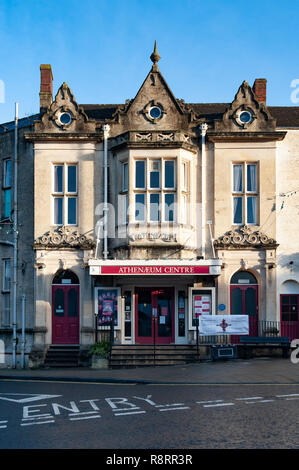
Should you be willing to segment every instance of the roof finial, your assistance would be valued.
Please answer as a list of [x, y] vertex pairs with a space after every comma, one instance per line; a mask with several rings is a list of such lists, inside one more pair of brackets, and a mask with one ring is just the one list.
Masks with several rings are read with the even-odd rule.
[[160, 56], [157, 51], [157, 43], [155, 39], [155, 41], [154, 50], [150, 57], [150, 58], [153, 63], [152, 71], [156, 71], [158, 70], [158, 66], [157, 63], [160, 59]]

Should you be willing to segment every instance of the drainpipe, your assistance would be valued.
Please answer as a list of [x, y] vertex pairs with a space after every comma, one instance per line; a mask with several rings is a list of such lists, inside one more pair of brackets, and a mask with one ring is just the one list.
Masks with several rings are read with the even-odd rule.
[[103, 210], [104, 214], [104, 222], [103, 233], [104, 239], [103, 252], [103, 256], [106, 261], [108, 254], [108, 198], [108, 140], [110, 128], [109, 124], [103, 126], [104, 138], [104, 206]]
[[21, 367], [24, 368], [25, 368], [25, 306], [26, 298], [25, 294], [22, 294], [21, 298], [21, 302], [22, 310], [21, 308], [22, 316], [22, 327], [21, 346]]
[[17, 198], [18, 178], [17, 170], [18, 152], [18, 103], [15, 103], [15, 118], [14, 141], [14, 181], [13, 204], [13, 234], [14, 238], [13, 251], [13, 325], [13, 339], [12, 362], [12, 367], [16, 369], [16, 360], [17, 338], [16, 328], [17, 326], [17, 276], [18, 254], [18, 215]]
[[202, 184], [202, 253], [203, 259], [205, 259], [206, 251], [206, 153], [205, 138], [208, 126], [205, 122], [200, 125], [202, 140], [202, 144], [201, 148], [202, 152], [202, 172], [201, 176]]

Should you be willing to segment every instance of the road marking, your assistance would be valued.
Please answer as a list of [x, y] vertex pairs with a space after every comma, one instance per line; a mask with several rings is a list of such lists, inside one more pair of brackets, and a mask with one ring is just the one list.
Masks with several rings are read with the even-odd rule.
[[217, 403], [219, 404], [215, 404], [203, 405], [203, 407], [217, 407], [228, 406], [232, 406], [236, 404], [232, 403]]
[[208, 401], [204, 401], [196, 402], [198, 404], [203, 404], [216, 403], [223, 402], [223, 400], [212, 400]]
[[177, 410], [190, 409], [190, 407], [186, 407], [188, 406], [184, 407], [179, 407], [171, 408], [159, 409], [160, 412], [168, 411]]
[[140, 407], [132, 407], [128, 408], [121, 408], [119, 409], [115, 408], [117, 409], [112, 409], [113, 412], [122, 411], [127, 411], [136, 410], [140, 410]]
[[37, 425], [42, 424], [55, 423], [55, 421], [53, 420], [49, 421], [39, 422], [33, 422], [21, 423], [21, 427], [22, 426]]
[[22, 418], [22, 421], [37, 420], [42, 420], [50, 418], [51, 418], [55, 419], [54, 418], [53, 416], [49, 414], [46, 414], [41, 417], [28, 417]]
[[114, 416], [131, 415], [134, 414], [138, 414], [147, 413], [144, 411], [136, 411], [134, 412], [117, 413], [114, 413]]
[[241, 398], [237, 398], [234, 400], [241, 400], [239, 401], [245, 400], [243, 401], [250, 400], [258, 400], [263, 398], [264, 397], [256, 396], [258, 397], [253, 397]]
[[161, 408], [175, 406], [181, 406], [185, 404], [183, 403], [173, 403], [173, 404], [157, 405], [154, 406], [157, 408]]
[[286, 397], [290, 397], [299, 396], [299, 394], [288, 394], [284, 395], [276, 395], [276, 397], [282, 398]]
[[265, 400], [251, 401], [246, 402], [244, 403], [249, 404], [264, 403], [273, 402], [276, 400], [270, 399], [269, 400]]
[[[4, 397], [0, 396], [0, 400], [8, 401], [18, 403], [26, 403], [30, 402], [44, 399], [51, 398], [61, 397], [61, 395], [56, 395], [36, 394], [30, 394], [10, 393], [0, 393], [0, 395], [8, 395]], [[17, 399], [9, 398], [7, 396], [21, 396], [26, 397], [27, 395], [27, 398]]]
[[101, 416], [99, 415], [94, 415], [90, 416], [83, 416], [75, 418], [70, 418], [70, 421], [83, 420], [97, 418], [101, 418]]
[[76, 413], [72, 413], [67, 416], [71, 417], [75, 417], [83, 415], [93, 414], [97, 414], [97, 411], [90, 411], [88, 412], [82, 412]]

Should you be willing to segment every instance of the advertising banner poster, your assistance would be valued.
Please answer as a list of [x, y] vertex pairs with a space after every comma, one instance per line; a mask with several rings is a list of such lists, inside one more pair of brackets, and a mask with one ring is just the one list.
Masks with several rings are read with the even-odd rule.
[[112, 317], [114, 318], [114, 325], [117, 326], [117, 322], [118, 314], [117, 310], [118, 306], [118, 290], [114, 288], [107, 288], [103, 289], [98, 289], [98, 325], [110, 324]]
[[248, 315], [211, 315], [209, 316], [203, 315], [199, 317], [199, 334], [208, 336], [217, 335], [249, 335], [249, 324]]
[[195, 295], [193, 298], [193, 310], [194, 318], [198, 318], [201, 315], [210, 315], [211, 313], [211, 299], [209, 295]]

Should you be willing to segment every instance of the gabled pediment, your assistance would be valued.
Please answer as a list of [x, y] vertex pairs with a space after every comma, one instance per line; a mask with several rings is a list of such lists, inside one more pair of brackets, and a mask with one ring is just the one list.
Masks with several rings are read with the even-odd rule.
[[276, 128], [276, 120], [271, 115], [265, 103], [258, 100], [249, 84], [244, 80], [237, 92], [233, 101], [227, 109], [220, 120], [215, 120], [215, 131], [240, 132], [247, 132], [274, 131]]
[[160, 57], [157, 52], [155, 43], [155, 49], [151, 57], [153, 64], [151, 69], [137, 93], [134, 99], [127, 101], [124, 107], [117, 111], [117, 118], [122, 124], [127, 125], [129, 129], [170, 129], [185, 128], [192, 119], [193, 115], [193, 110], [186, 107], [183, 101], [176, 99], [158, 67], [157, 63]]
[[89, 120], [82, 107], [78, 105], [72, 92], [68, 85], [64, 82], [59, 89], [54, 100], [42, 116], [41, 120], [36, 122], [35, 127], [35, 131], [42, 132], [62, 132], [67, 133], [90, 132], [95, 132], [95, 121]]

